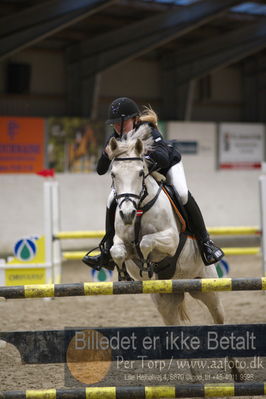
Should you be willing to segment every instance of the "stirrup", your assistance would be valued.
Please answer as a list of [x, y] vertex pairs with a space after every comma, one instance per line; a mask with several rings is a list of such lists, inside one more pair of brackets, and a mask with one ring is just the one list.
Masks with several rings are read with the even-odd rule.
[[[113, 271], [115, 267], [115, 264], [112, 259], [109, 252], [104, 247], [100, 245], [100, 246], [95, 248], [91, 250], [83, 257], [82, 261], [88, 266], [98, 271], [102, 269], [100, 268], [105, 268], [109, 270]], [[90, 256], [90, 253], [94, 251], [99, 248], [100, 250], [100, 255]]]
[[[88, 266], [94, 269], [95, 270], [99, 271], [101, 269], [100, 260], [101, 254], [93, 256], [90, 256], [90, 253], [98, 249], [100, 247], [97, 247], [93, 249], [86, 253], [82, 259], [82, 262]], [[96, 260], [97, 257], [97, 262]], [[98, 261], [99, 258], [99, 263]]]
[[209, 239], [209, 240], [200, 243], [199, 248], [200, 246], [200, 251], [202, 259], [205, 265], [207, 266], [215, 263], [222, 259], [224, 255], [224, 252], [220, 248], [215, 245], [213, 241]]

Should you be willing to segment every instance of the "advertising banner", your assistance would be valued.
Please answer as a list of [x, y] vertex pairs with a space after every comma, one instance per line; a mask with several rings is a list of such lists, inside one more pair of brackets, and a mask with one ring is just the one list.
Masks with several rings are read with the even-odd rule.
[[261, 164], [264, 160], [264, 134], [265, 136], [264, 127], [262, 124], [249, 124], [225, 123], [219, 125], [219, 168], [224, 169], [247, 169], [260, 168]]
[[66, 118], [55, 117], [47, 119], [47, 135], [48, 139], [47, 158], [47, 167], [53, 169], [57, 172], [89, 172], [95, 170], [97, 161], [104, 141], [105, 129], [103, 122], [92, 122], [88, 119], [80, 118]]
[[45, 160], [45, 124], [44, 119], [38, 118], [14, 117], [0, 117], [0, 173], [35, 173], [40, 170], [43, 169]]

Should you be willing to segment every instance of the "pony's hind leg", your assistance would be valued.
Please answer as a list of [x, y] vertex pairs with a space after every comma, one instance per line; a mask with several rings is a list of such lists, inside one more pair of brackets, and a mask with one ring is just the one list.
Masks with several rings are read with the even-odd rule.
[[165, 325], [177, 325], [181, 324], [181, 322], [185, 320], [189, 320], [188, 316], [185, 309], [184, 292], [179, 294], [151, 294], [152, 299], [156, 307], [161, 315]]
[[222, 304], [218, 293], [216, 292], [190, 292], [190, 295], [196, 299], [197, 299], [204, 303], [207, 307], [211, 314], [215, 324], [224, 324], [224, 309]]

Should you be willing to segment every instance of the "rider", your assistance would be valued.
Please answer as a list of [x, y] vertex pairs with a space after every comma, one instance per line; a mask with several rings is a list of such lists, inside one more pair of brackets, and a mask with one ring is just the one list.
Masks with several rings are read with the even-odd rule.
[[[155, 112], [151, 109], [146, 107], [142, 113], [134, 101], [126, 97], [122, 97], [114, 100], [111, 104], [108, 111], [108, 119], [106, 123], [112, 125], [114, 129], [113, 133], [109, 138], [106, 144], [107, 145], [112, 137], [118, 139], [133, 129], [138, 129], [142, 124], [147, 123], [151, 128], [151, 132], [154, 142], [153, 150], [145, 156], [150, 169], [155, 170], [166, 176], [167, 182], [172, 185], [177, 192], [184, 207], [187, 213], [189, 225], [195, 236], [198, 244], [203, 261], [207, 266], [220, 260], [224, 255], [223, 251], [215, 245], [209, 236], [200, 210], [195, 200], [189, 191], [187, 185], [180, 153], [172, 146], [167, 145], [161, 134], [158, 130], [158, 118]], [[83, 257], [82, 261], [87, 265], [98, 270], [100, 267], [115, 268], [110, 253], [110, 249], [113, 244], [114, 230], [114, 223], [116, 207], [116, 202], [112, 192], [108, 201], [106, 215], [106, 234], [99, 246], [101, 251], [100, 255], [90, 257], [89, 252]], [[100, 176], [108, 171], [110, 165], [110, 161], [107, 154], [104, 149], [97, 165], [97, 172]]]

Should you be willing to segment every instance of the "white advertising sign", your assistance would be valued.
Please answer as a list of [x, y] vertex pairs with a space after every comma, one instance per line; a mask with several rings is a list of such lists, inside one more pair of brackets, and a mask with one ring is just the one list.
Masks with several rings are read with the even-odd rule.
[[250, 124], [224, 123], [219, 125], [219, 167], [223, 169], [245, 169], [260, 168], [261, 164], [264, 160], [264, 140], [265, 132], [263, 124]]

